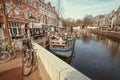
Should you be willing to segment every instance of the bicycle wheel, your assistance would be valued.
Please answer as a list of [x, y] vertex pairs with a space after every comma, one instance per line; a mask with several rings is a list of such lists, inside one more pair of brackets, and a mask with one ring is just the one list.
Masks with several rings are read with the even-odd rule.
[[36, 53], [35, 55], [36, 51], [35, 49], [33, 52], [33, 58], [34, 56], [33, 60], [33, 64], [36, 65], [38, 62], [37, 55]]
[[33, 63], [33, 53], [27, 53], [30, 54], [28, 58], [23, 61], [22, 70], [22, 74], [23, 76], [27, 76], [30, 75], [31, 71], [32, 73]]
[[28, 49], [28, 48], [25, 44], [23, 47], [22, 45], [21, 54], [22, 58], [22, 62], [23, 64], [26, 60], [27, 59], [29, 58]]
[[0, 54], [0, 63], [4, 63], [10, 60], [10, 54], [6, 51], [2, 51]]

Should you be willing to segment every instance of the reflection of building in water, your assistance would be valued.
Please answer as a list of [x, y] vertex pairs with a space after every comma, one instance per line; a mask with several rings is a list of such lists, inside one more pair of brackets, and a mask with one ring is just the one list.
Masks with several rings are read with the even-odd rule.
[[90, 35], [90, 33], [85, 31], [81, 31], [80, 33], [82, 36], [82, 38], [83, 42], [87, 43], [91, 41], [89, 40], [93, 40], [101, 43], [105, 45], [106, 45], [106, 47], [110, 48], [112, 57], [115, 59], [120, 59], [120, 42], [116, 40], [110, 39], [104, 36], [101, 36], [94, 34], [91, 33]]
[[116, 59], [120, 59], [120, 43], [116, 42], [112, 42], [111, 49], [112, 53], [112, 57]]
[[103, 36], [99, 36], [95, 34], [91, 34], [91, 36], [89, 33], [89, 36], [87, 32], [86, 34], [84, 33], [82, 38], [84, 42], [89, 42], [90, 40], [91, 39], [101, 43], [105, 45], [106, 45], [106, 47], [110, 48], [112, 57], [114, 58], [112, 59], [120, 59], [120, 42], [119, 41], [115, 41], [111, 39], [109, 39]]
[[96, 40], [109, 47], [110, 47], [111, 51], [111, 54], [114, 59], [120, 59], [120, 42], [114, 41], [105, 37], [99, 36], [98, 35], [98, 40]]
[[84, 41], [82, 42], [89, 43], [90, 39], [90, 37], [86, 35], [83, 35], [82, 39]]

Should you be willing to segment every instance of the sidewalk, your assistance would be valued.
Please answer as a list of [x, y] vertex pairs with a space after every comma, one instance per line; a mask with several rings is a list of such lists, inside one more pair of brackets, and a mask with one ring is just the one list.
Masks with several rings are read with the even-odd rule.
[[5, 63], [1, 64], [0, 65], [0, 80], [42, 80], [38, 72], [37, 64], [35, 65], [34, 65], [32, 73], [30, 74], [31, 75], [26, 77], [22, 76], [21, 71], [22, 60], [20, 56], [16, 58]]
[[0, 72], [0, 80], [24, 80], [24, 79], [21, 74], [21, 68], [19, 67], [17, 68], [16, 68], [2, 72]]
[[17, 58], [19, 57], [16, 58], [5, 63], [0, 64], [0, 72], [6, 71], [12, 69], [19, 67], [22, 65], [22, 61], [21, 57]]

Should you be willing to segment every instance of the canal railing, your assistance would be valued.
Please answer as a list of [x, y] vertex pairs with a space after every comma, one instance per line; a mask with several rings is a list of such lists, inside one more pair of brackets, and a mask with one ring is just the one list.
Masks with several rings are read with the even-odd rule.
[[36, 50], [38, 65], [39, 74], [37, 75], [40, 75], [42, 79], [43, 80], [92, 80], [90, 79], [86, 76], [80, 72], [69, 65], [54, 55], [50, 52], [46, 50], [46, 49], [42, 47], [38, 44], [34, 42], [33, 41], [34, 49], [38, 49]]

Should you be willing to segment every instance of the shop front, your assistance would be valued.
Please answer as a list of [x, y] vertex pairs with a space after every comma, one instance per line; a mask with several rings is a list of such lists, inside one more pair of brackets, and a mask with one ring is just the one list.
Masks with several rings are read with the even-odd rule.
[[16, 39], [21, 38], [22, 38], [24, 34], [23, 29], [22, 31], [22, 26], [25, 24], [14, 22], [10, 22], [8, 26], [10, 30], [10, 34], [13, 39], [18, 38]]

